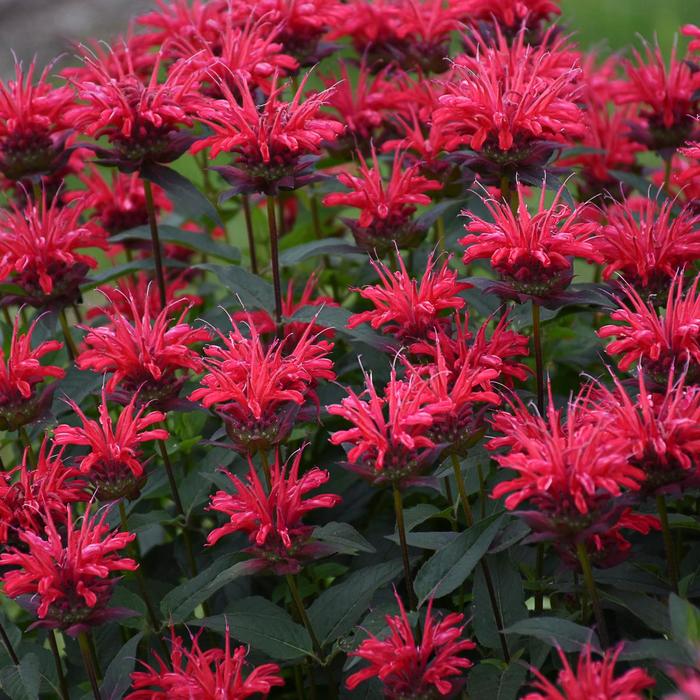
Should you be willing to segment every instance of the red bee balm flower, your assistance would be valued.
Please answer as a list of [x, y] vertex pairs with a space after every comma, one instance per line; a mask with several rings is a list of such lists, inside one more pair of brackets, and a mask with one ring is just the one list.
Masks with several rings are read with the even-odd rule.
[[584, 648], [579, 657], [576, 669], [572, 668], [563, 652], [558, 650], [563, 666], [555, 685], [548, 680], [535, 668], [530, 669], [538, 679], [532, 683], [537, 692], [528, 693], [522, 700], [582, 700], [586, 698], [595, 698], [601, 700], [644, 700], [647, 696], [645, 690], [656, 683], [642, 668], [635, 667], [615, 677], [615, 665], [622, 650], [621, 646], [606, 652], [600, 661], [593, 660], [590, 642]]
[[47, 524], [47, 512], [52, 521], [65, 525], [66, 517], [66, 504], [86, 500], [86, 492], [83, 482], [77, 479], [78, 471], [63, 464], [63, 449], [57, 450], [44, 438], [35, 465], [29, 465], [29, 450], [25, 451], [21, 465], [9, 471], [0, 472], [0, 545], [3, 549], [9, 545], [22, 548], [19, 536], [21, 532], [32, 532], [40, 536]]
[[[114, 307], [106, 310], [112, 325], [94, 328], [84, 327], [87, 333], [84, 339], [85, 347], [76, 360], [77, 367], [101, 373], [111, 372], [112, 376], [107, 383], [107, 391], [118, 392], [120, 400], [127, 401], [138, 391], [141, 402], [156, 400], [161, 407], [176, 398], [186, 375], [177, 373], [187, 370], [200, 371], [202, 367], [200, 356], [188, 346], [211, 339], [206, 329], [195, 329], [183, 321], [190, 307], [184, 298], [169, 303], [153, 318], [152, 311], [153, 304], [148, 303], [139, 305], [132, 296], [127, 296], [129, 310], [125, 313]], [[185, 307], [177, 319], [171, 315], [174, 310], [185, 303]]]
[[381, 397], [377, 392], [370, 374], [365, 374], [365, 390], [358, 395], [351, 388], [347, 389], [348, 395], [341, 403], [327, 406], [328, 413], [342, 417], [353, 425], [351, 429], [337, 431], [331, 435], [330, 442], [336, 445], [347, 443], [351, 446], [348, 455], [350, 468], [376, 484], [397, 481], [407, 484], [419, 481], [418, 475], [432, 463], [439, 449], [435, 442], [428, 437], [428, 431], [434, 422], [430, 410], [440, 410], [443, 405], [429, 405], [433, 397], [427, 384], [417, 375], [412, 373], [407, 380], [398, 380], [393, 369], [391, 377]]
[[99, 518], [86, 511], [77, 530], [69, 507], [67, 509], [65, 542], [50, 515], [46, 514], [46, 539], [28, 530], [20, 533], [19, 538], [26, 547], [26, 552], [14, 548], [0, 556], [0, 567], [17, 567], [6, 570], [2, 578], [6, 595], [13, 599], [23, 595], [31, 596], [28, 604], [36, 606], [37, 626], [63, 629], [70, 634], [75, 634], [120, 615], [121, 611], [107, 608], [113, 589], [118, 579], [109, 577], [111, 572], [135, 570], [138, 566], [132, 559], [120, 557], [116, 554], [136, 538], [133, 533], [111, 532], [105, 522], [107, 511]]
[[608, 222], [595, 242], [595, 247], [605, 263], [603, 277], [608, 280], [616, 271], [628, 283], [644, 293], [652, 293], [666, 289], [679, 268], [692, 263], [700, 257], [700, 214], [694, 214], [689, 207], [685, 207], [676, 215], [672, 216], [673, 202], [668, 199], [661, 204], [652, 199], [645, 199], [640, 203], [636, 200], [609, 206], [605, 211]]
[[434, 260], [431, 254], [426, 262], [426, 268], [419, 281], [410, 277], [402, 258], [398, 256], [400, 271], [392, 272], [381, 262], [370, 261], [380, 278], [380, 284], [354, 289], [360, 296], [374, 304], [375, 309], [352, 315], [347, 324], [350, 329], [368, 321], [374, 330], [381, 328], [403, 341], [421, 340], [431, 331], [450, 323], [450, 318], [440, 314], [445, 311], [453, 312], [464, 307], [466, 301], [458, 295], [472, 285], [457, 282], [457, 273], [449, 268], [449, 258], [445, 259], [439, 270], [434, 270]]
[[95, 137], [106, 137], [115, 149], [111, 151], [94, 147], [104, 164], [118, 165], [124, 172], [133, 172], [150, 163], [168, 163], [181, 155], [192, 145], [193, 137], [181, 131], [181, 126], [192, 126], [193, 100], [196, 94], [196, 75], [188, 73], [186, 61], [178, 63], [168, 71], [164, 83], [157, 83], [161, 68], [162, 52], [157, 55], [149, 80], [144, 80], [135, 68], [131, 52], [125, 47], [123, 52], [110, 54], [101, 58], [87, 54], [83, 56], [85, 68], [77, 78], [76, 88], [82, 103], [67, 111], [66, 118], [77, 131]]
[[359, 246], [371, 252], [375, 251], [382, 256], [397, 246], [402, 249], [416, 247], [427, 233], [427, 227], [412, 220], [417, 205], [427, 205], [432, 201], [426, 192], [442, 189], [438, 181], [428, 179], [419, 174], [420, 167], [418, 163], [402, 170], [404, 156], [398, 149], [395, 153], [390, 176], [386, 185], [383, 179], [376, 153], [373, 148], [372, 152], [373, 168], [369, 167], [361, 154], [357, 153], [360, 165], [358, 177], [346, 171], [338, 175], [339, 182], [354, 191], [347, 193], [331, 193], [324, 198], [324, 204], [331, 206], [348, 206], [362, 210], [358, 220], [344, 220], [351, 230]]
[[502, 283], [493, 286], [496, 292], [521, 301], [531, 299], [543, 303], [553, 300], [569, 286], [573, 276], [572, 256], [578, 256], [591, 261], [597, 258], [596, 248], [591, 244], [592, 234], [599, 228], [595, 222], [579, 220], [584, 207], [572, 208], [561, 201], [563, 187], [548, 208], [545, 204], [546, 189], [542, 188], [537, 210], [533, 215], [529, 212], [523, 185], [518, 184], [519, 205], [515, 214], [507, 202], [488, 199], [483, 201], [490, 215], [489, 221], [467, 210], [462, 213], [471, 220], [464, 228], [470, 233], [459, 241], [467, 248], [462, 259], [466, 265], [476, 259], [489, 258], [493, 269], [500, 274]]
[[315, 94], [301, 102], [308, 78], [308, 73], [301, 82], [291, 102], [285, 102], [279, 99], [286, 86], [278, 86], [275, 76], [269, 98], [261, 107], [256, 104], [248, 84], [238, 76], [234, 77], [235, 94], [224, 82], [220, 86], [224, 99], [202, 101], [199, 106], [197, 118], [212, 129], [213, 135], [198, 141], [193, 148], [193, 153], [210, 146], [212, 158], [222, 152], [232, 153], [234, 165], [217, 169], [233, 186], [228, 195], [257, 192], [274, 195], [281, 189], [290, 190], [304, 186], [315, 179], [311, 168], [323, 142], [335, 140], [345, 129], [342, 124], [321, 114], [320, 110], [330, 91]]
[[48, 175], [61, 168], [70, 153], [64, 149], [68, 132], [64, 117], [67, 108], [73, 104], [74, 96], [72, 89], [66, 86], [54, 87], [48, 81], [51, 65], [45, 68], [35, 84], [34, 79], [35, 63], [32, 61], [25, 76], [20, 63], [15, 63], [15, 79], [6, 83], [0, 82], [0, 172], [12, 181], [38, 175]]
[[282, 341], [276, 339], [266, 348], [252, 317], [248, 316], [249, 337], [245, 336], [238, 325], [232, 321], [233, 329], [226, 337], [218, 333], [225, 347], [206, 346], [204, 364], [208, 372], [202, 379], [203, 387], [194, 391], [189, 398], [194, 401], [201, 401], [206, 408], [217, 406], [217, 411], [225, 422], [229, 436], [239, 451], [252, 454], [259, 450], [265, 450], [283, 440], [292, 428], [300, 408], [309, 400], [316, 400], [313, 389], [318, 379], [334, 380], [335, 376], [331, 359], [327, 357], [334, 345], [312, 334], [313, 324], [309, 324], [299, 338], [288, 336]]
[[501, 27], [519, 30], [523, 23], [531, 27], [542, 21], [549, 21], [552, 17], [560, 14], [559, 2], [552, 0], [459, 0], [457, 4], [460, 14], [465, 16], [466, 21], [477, 22], [496, 20]]
[[103, 389], [102, 402], [99, 406], [99, 421], [89, 419], [72, 399], [66, 401], [83, 423], [82, 428], [62, 424], [56, 427], [54, 433], [55, 442], [60, 445], [82, 445], [90, 447], [90, 453], [76, 458], [77, 465], [96, 491], [96, 496], [101, 500], [115, 500], [123, 496], [133, 499], [137, 496], [145, 480], [140, 448], [140, 443], [156, 440], [168, 440], [168, 431], [162, 428], [148, 429], [155, 424], [165, 420], [165, 414], [157, 411], [146, 413], [146, 406], [136, 409], [137, 395], [121, 410], [115, 426], [109, 414], [105, 393]]
[[432, 614], [432, 598], [428, 604], [421, 639], [417, 640], [400, 598], [396, 595], [400, 613], [396, 616], [386, 615], [386, 621], [391, 634], [383, 640], [371, 635], [363, 641], [358, 649], [350, 654], [368, 662], [369, 666], [353, 674], [347, 679], [346, 686], [351, 692], [361, 683], [375, 676], [382, 682], [385, 696], [389, 700], [406, 700], [413, 698], [451, 697], [464, 683], [464, 672], [474, 664], [462, 654], [477, 647], [474, 643], [462, 637], [464, 629], [462, 614], [450, 613], [438, 621]]
[[211, 509], [229, 515], [229, 522], [209, 533], [207, 541], [210, 546], [226, 535], [240, 531], [247, 534], [252, 545], [249, 551], [263, 568], [271, 567], [273, 572], [279, 575], [301, 571], [303, 561], [315, 558], [325, 553], [325, 546], [310, 539], [314, 527], [302, 523], [303, 517], [308, 513], [319, 508], [332, 508], [340, 502], [340, 497], [332, 494], [321, 494], [306, 498], [308, 493], [317, 489], [328, 481], [329, 473], [315, 467], [302, 475], [298, 474], [303, 450], [298, 450], [290, 463], [282, 465], [277, 451], [274, 463], [269, 469], [269, 487], [267, 493], [260, 480], [253, 464], [249, 459], [250, 468], [245, 482], [232, 474], [226, 473], [235, 488], [234, 495], [220, 490], [211, 499]]
[[5, 296], [5, 303], [23, 301], [38, 307], [53, 305], [63, 306], [75, 302], [80, 296], [79, 286], [84, 280], [89, 269], [97, 267], [97, 261], [86, 253], [77, 252], [79, 248], [96, 247], [107, 249], [106, 237], [103, 231], [93, 226], [84, 226], [79, 222], [84, 212], [85, 202], [69, 207], [61, 207], [56, 198], [48, 206], [45, 193], [40, 203], [30, 203], [23, 209], [16, 207], [0, 210], [0, 278], [22, 287], [23, 293], [11, 298]]
[[36, 387], [50, 377], [60, 379], [65, 376], [65, 371], [58, 366], [41, 364], [40, 360], [46, 355], [62, 348], [63, 344], [56, 340], [45, 341], [32, 350], [31, 345], [31, 338], [38, 322], [34, 321], [25, 334], [19, 334], [19, 314], [16, 315], [8, 355], [0, 347], [0, 430], [14, 430], [37, 419], [47, 407], [54, 388], [54, 384], [49, 384], [41, 394], [36, 394]]
[[606, 347], [609, 355], [623, 355], [618, 364], [621, 370], [628, 370], [633, 364], [640, 363], [648, 377], [659, 384], [664, 385], [672, 367], [681, 369], [688, 365], [688, 379], [692, 384], [700, 380], [700, 296], [698, 289], [699, 275], [683, 295], [684, 277], [678, 273], [670, 285], [664, 311], [657, 310], [651, 301], [645, 302], [632, 287], [625, 286], [627, 300], [621, 304], [621, 308], [611, 313], [611, 319], [623, 325], [605, 325], [597, 332], [600, 338], [617, 338]]
[[147, 671], [136, 671], [131, 674], [132, 690], [124, 700], [211, 700], [215, 699], [244, 700], [252, 696], [267, 697], [272, 687], [285, 685], [277, 664], [264, 664], [254, 668], [244, 677], [247, 649], [243, 645], [231, 650], [228, 624], [225, 626], [225, 649], [210, 649], [203, 651], [199, 645], [199, 635], [192, 637], [190, 650], [185, 647], [182, 639], [171, 629], [171, 647], [169, 665], [156, 655], [159, 668], [155, 669], [145, 664]]

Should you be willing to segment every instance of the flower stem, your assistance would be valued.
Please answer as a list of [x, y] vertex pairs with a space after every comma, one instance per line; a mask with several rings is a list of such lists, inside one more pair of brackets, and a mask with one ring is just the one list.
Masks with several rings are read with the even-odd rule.
[[535, 576], [538, 587], [535, 593], [535, 611], [538, 615], [543, 612], [544, 604], [544, 591], [541, 582], [543, 578], [544, 562], [544, 557], [545, 547], [544, 543], [539, 543], [537, 546], [535, 570]]
[[260, 453], [261, 464], [268, 491], [272, 488], [271, 474], [267, 452], [266, 450], [261, 450]]
[[53, 655], [59, 683], [61, 696], [62, 700], [70, 700], [69, 690], [64, 673], [56, 639], [55, 632], [53, 629], [49, 629], [48, 634], [48, 640]]
[[275, 306], [275, 319], [279, 330], [282, 317], [281, 282], [280, 275], [278, 245], [278, 237], [275, 207], [275, 198], [269, 194], [267, 197], [267, 209], [271, 258], [271, 263], [273, 279]]
[[167, 446], [163, 440], [158, 440], [159, 451], [163, 460], [170, 487], [172, 497], [175, 503], [176, 509], [178, 513], [183, 519], [183, 537], [185, 545], [186, 553], [191, 575], [195, 576], [199, 573], [194, 556], [191, 539], [189, 533], [186, 513], [182, 504], [169, 455], [167, 451]]
[[322, 235], [318, 200], [315, 189], [311, 184], [310, 197], [309, 201], [310, 203], [310, 208], [314, 233], [316, 239], [319, 240], [323, 237]]
[[306, 611], [295, 577], [287, 573], [285, 579], [296, 608], [299, 617], [308, 633], [312, 643], [314, 651], [320, 660], [322, 651], [321, 645], [317, 637], [310, 619]]
[[[21, 425], [17, 430], [21, 445], [27, 450], [28, 455], [31, 466], [37, 467], [37, 463], [31, 442], [31, 441], [25, 427]], [[20, 459], [21, 459], [23, 450], [20, 453]]]
[[460, 500], [468, 528], [472, 526], [474, 521], [473, 516], [466, 491], [465, 485], [458, 456], [454, 453], [450, 455]]
[[532, 328], [536, 369], [537, 407], [540, 415], [544, 415], [544, 407], [545, 403], [544, 398], [545, 394], [544, 389], [544, 374], [541, 337], [540, 308], [538, 304], [532, 302], [532, 320], [533, 330]]
[[437, 245], [440, 252], [444, 252], [446, 248], [445, 233], [445, 224], [443, 216], [439, 216], [436, 221], [435, 226], [435, 241]]
[[61, 327], [70, 361], [74, 362], [79, 353], [78, 352], [77, 347], [71, 333], [64, 307], [59, 311], [59, 320]]
[[152, 248], [156, 274], [162, 308], [166, 307], [166, 286], [163, 268], [161, 248], [155, 207], [151, 182], [147, 178], [142, 178], [144, 187], [149, 226], [150, 228]]
[[667, 507], [665, 497], [659, 494], [656, 498], [657, 507], [662, 528], [662, 532], [667, 559], [669, 577], [671, 581], [674, 591], [678, 594], [679, 577], [678, 564], [676, 557], [673, 540], [670, 529]]
[[672, 196], [671, 189], [672, 170], [673, 160], [673, 153], [665, 160], [664, 177], [664, 181], [663, 185], [665, 193], [670, 197]]
[[250, 203], [248, 195], [243, 194], [241, 197], [247, 233], [251, 270], [253, 274], [258, 275], [258, 268], [255, 238]]
[[16, 653], [9, 637], [3, 625], [0, 622], [0, 637], [9, 657], [10, 657], [14, 665], [19, 665], [19, 659]]
[[93, 695], [96, 700], [102, 700], [99, 688], [99, 681], [89, 639], [86, 632], [80, 632], [78, 636], [78, 640], [84, 664], [90, 683]]
[[396, 480], [392, 483], [393, 493], [393, 498], [397, 528], [399, 536], [404, 571], [404, 575], [408, 597], [409, 607], [413, 610], [417, 609], [417, 600], [411, 577], [410, 559], [409, 559], [403, 510], [402, 495]]
[[577, 555], [583, 572], [584, 580], [588, 593], [598, 628], [599, 636], [603, 647], [607, 647], [609, 638], [607, 628], [594, 578], [590, 559], [584, 542], [577, 543]]

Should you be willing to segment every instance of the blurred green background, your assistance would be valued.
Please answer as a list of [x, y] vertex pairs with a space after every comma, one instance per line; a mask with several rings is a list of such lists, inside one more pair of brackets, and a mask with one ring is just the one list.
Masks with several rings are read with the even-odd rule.
[[655, 33], [666, 55], [670, 51], [674, 38], [674, 34], [678, 33], [681, 26], [688, 23], [700, 24], [700, 0], [562, 0], [562, 20], [569, 30], [574, 32], [581, 47], [585, 49], [600, 45], [615, 50], [634, 44], [639, 45], [638, 34], [649, 40], [653, 40]]

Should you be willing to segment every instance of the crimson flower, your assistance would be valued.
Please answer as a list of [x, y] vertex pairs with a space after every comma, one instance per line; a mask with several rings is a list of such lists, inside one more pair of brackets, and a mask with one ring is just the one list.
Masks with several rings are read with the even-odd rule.
[[277, 74], [273, 79], [270, 95], [262, 106], [257, 106], [249, 86], [240, 76], [233, 76], [234, 91], [225, 83], [219, 84], [224, 99], [201, 101], [198, 111], [198, 119], [212, 130], [213, 134], [198, 141], [193, 148], [193, 153], [210, 146], [212, 158], [223, 152], [231, 153], [234, 164], [217, 169], [233, 187], [224, 196], [246, 193], [276, 194], [280, 189], [289, 190], [304, 186], [315, 179], [311, 168], [325, 141], [334, 141], [344, 130], [343, 124], [320, 113], [320, 108], [327, 101], [329, 90], [314, 94], [302, 101], [308, 77], [308, 73], [301, 82], [290, 103], [280, 99], [286, 85], [277, 85]]
[[610, 449], [611, 431], [609, 422], [589, 408], [583, 393], [568, 403], [565, 422], [561, 410], [555, 408], [550, 400], [545, 416], [532, 415], [519, 398], [511, 401], [511, 411], [498, 411], [491, 421], [494, 429], [503, 436], [491, 439], [487, 445], [488, 450], [506, 449], [493, 457], [501, 467], [516, 472], [516, 477], [498, 483], [492, 493], [494, 499], [506, 495], [505, 508], [512, 510], [525, 504], [526, 508], [518, 513], [536, 532], [535, 539], [555, 538], [560, 546], [568, 547], [595, 534], [606, 531], [615, 524], [627, 504], [622, 497], [625, 491], [638, 491], [645, 478], [645, 471], [629, 462], [627, 451]]
[[457, 6], [459, 13], [467, 21], [478, 23], [495, 21], [502, 30], [516, 32], [525, 24], [529, 29], [536, 27], [539, 23], [548, 21], [561, 13], [558, 1], [552, 0], [459, 0]]
[[174, 160], [188, 150], [194, 139], [181, 128], [192, 125], [193, 100], [196, 94], [196, 75], [188, 74], [186, 62], [180, 62], [168, 70], [164, 82], [158, 83], [163, 53], [158, 52], [149, 78], [144, 78], [136, 69], [131, 52], [127, 49], [119, 54], [113, 53], [107, 57], [94, 56], [84, 52], [85, 69], [76, 79], [76, 90], [81, 103], [68, 110], [66, 118], [77, 131], [97, 138], [106, 137], [113, 148], [109, 150], [96, 146], [94, 149], [104, 164], [115, 165], [125, 172], [132, 172], [154, 163], [166, 163]]
[[512, 182], [518, 174], [541, 178], [542, 170], [554, 151], [573, 139], [585, 135], [585, 123], [578, 103], [580, 70], [571, 51], [567, 49], [563, 39], [547, 41], [537, 48], [527, 43], [525, 32], [521, 30], [510, 47], [498, 29], [495, 43], [475, 32], [473, 55], [463, 55], [455, 66], [453, 79], [445, 82], [445, 94], [439, 98], [440, 105], [433, 115], [433, 124], [445, 132], [447, 149], [451, 151], [463, 145], [477, 153], [463, 157], [463, 162], [482, 176], [485, 184], [499, 185], [504, 176]]
[[[133, 296], [129, 295], [124, 298], [129, 307], [124, 311], [114, 307], [104, 310], [111, 321], [109, 325], [93, 328], [85, 327], [84, 348], [75, 360], [79, 368], [112, 375], [106, 385], [108, 391], [117, 393], [120, 399], [126, 403], [137, 391], [141, 402], [156, 401], [161, 407], [176, 398], [186, 378], [186, 370], [200, 372], [202, 365], [200, 357], [190, 346], [210, 339], [209, 332], [203, 328], [197, 329], [185, 322], [185, 317], [191, 307], [184, 298], [169, 303], [154, 316], [152, 303], [139, 304]], [[175, 317], [172, 312], [185, 305], [179, 316]]]
[[324, 204], [330, 206], [347, 206], [359, 209], [361, 213], [358, 220], [343, 219], [351, 230], [358, 245], [370, 252], [375, 251], [380, 255], [384, 255], [395, 247], [404, 248], [416, 247], [427, 233], [427, 226], [412, 219], [417, 205], [427, 205], [432, 201], [426, 192], [442, 189], [442, 185], [419, 174], [419, 164], [403, 168], [404, 154], [396, 149], [388, 182], [383, 178], [375, 150], [371, 149], [373, 167], [369, 167], [362, 154], [358, 152], [359, 166], [357, 176], [345, 171], [338, 174], [338, 181], [352, 191], [348, 193], [331, 193], [324, 198]]
[[16, 314], [8, 354], [0, 346], [0, 430], [16, 430], [20, 427], [37, 419], [45, 410], [55, 387], [49, 383], [42, 393], [37, 393], [37, 386], [49, 378], [62, 379], [65, 375], [65, 370], [55, 365], [41, 364], [41, 359], [46, 355], [62, 348], [63, 344], [56, 340], [49, 340], [41, 343], [33, 350], [30, 343], [39, 319], [33, 322], [26, 333], [19, 333], [19, 314]]
[[672, 171], [672, 179], [671, 184], [679, 187], [679, 196], [697, 211], [700, 209], [698, 203], [700, 200], [700, 141], [687, 142], [684, 147], [678, 150], [681, 157], [674, 159], [672, 166], [676, 166]]
[[671, 282], [664, 309], [659, 311], [652, 301], [646, 301], [629, 285], [624, 286], [626, 301], [619, 300], [620, 308], [611, 314], [611, 319], [622, 324], [618, 325], [611, 324], [601, 327], [597, 334], [602, 338], [616, 338], [606, 348], [609, 355], [623, 355], [618, 363], [619, 368], [624, 371], [639, 363], [647, 376], [657, 383], [664, 386], [673, 366], [680, 369], [688, 365], [688, 379], [692, 384], [700, 379], [700, 296], [698, 288], [700, 277], [696, 277], [684, 295], [684, 278], [679, 272]]
[[238, 700], [260, 695], [265, 699], [273, 687], [284, 685], [279, 666], [271, 663], [255, 667], [244, 677], [248, 651], [244, 645], [231, 649], [228, 623], [224, 634], [225, 642], [224, 649], [210, 649], [203, 651], [199, 645], [199, 634], [191, 637], [190, 649], [186, 648], [182, 639], [171, 626], [171, 646], [169, 664], [155, 654], [158, 664], [157, 669], [142, 662], [147, 670], [131, 672], [131, 691], [124, 700], [201, 700], [219, 698]]
[[449, 258], [445, 259], [440, 269], [434, 269], [434, 260], [432, 254], [427, 259], [425, 271], [418, 280], [411, 278], [400, 255], [397, 256], [400, 270], [393, 272], [380, 261], [369, 260], [380, 279], [380, 284], [351, 289], [374, 305], [374, 309], [351, 315], [348, 321], [348, 329], [369, 322], [372, 328], [384, 330], [402, 341], [415, 341], [425, 338], [428, 333], [439, 327], [443, 327], [450, 323], [450, 318], [443, 315], [445, 311], [453, 312], [464, 307], [466, 302], [459, 294], [471, 286], [457, 281], [457, 273], [449, 268]]
[[302, 450], [298, 450], [290, 462], [283, 464], [276, 449], [274, 462], [269, 468], [269, 485], [266, 492], [249, 457], [249, 469], [245, 482], [233, 474], [226, 472], [234, 488], [234, 493], [219, 491], [212, 497], [210, 509], [221, 512], [229, 517], [229, 522], [211, 531], [207, 538], [207, 544], [213, 545], [226, 535], [239, 531], [248, 535], [251, 546], [249, 550], [261, 568], [270, 568], [277, 575], [296, 573], [302, 569], [302, 563], [326, 553], [324, 544], [312, 541], [313, 526], [304, 524], [303, 519], [306, 514], [320, 508], [332, 508], [340, 502], [341, 498], [333, 494], [318, 494], [307, 498], [309, 492], [314, 491], [329, 480], [329, 472], [316, 468], [299, 475]]
[[96, 492], [96, 497], [102, 501], [115, 500], [122, 497], [133, 499], [137, 497], [145, 480], [140, 444], [155, 440], [168, 440], [168, 431], [163, 428], [153, 428], [154, 424], [165, 420], [165, 414], [157, 411], [147, 412], [147, 406], [136, 407], [137, 395], [122, 409], [115, 424], [110, 417], [105, 390], [102, 391], [102, 401], [98, 407], [99, 419], [95, 420], [88, 418], [73, 400], [66, 400], [82, 423], [82, 427], [76, 427], [65, 424], [58, 425], [54, 431], [54, 441], [59, 445], [86, 446], [90, 448], [89, 454], [75, 458], [76, 465]]
[[54, 523], [66, 524], [66, 506], [71, 503], [86, 500], [86, 493], [83, 482], [77, 479], [77, 470], [66, 466], [63, 461], [63, 449], [58, 450], [44, 438], [38, 453], [35, 465], [30, 465], [29, 450], [25, 451], [21, 464], [11, 470], [0, 472], [0, 546], [4, 549], [9, 546], [23, 548], [19, 536], [21, 532], [32, 532], [40, 536], [47, 524], [47, 512]]
[[592, 244], [592, 236], [599, 226], [595, 222], [582, 220], [583, 206], [573, 208], [561, 201], [563, 186], [557, 193], [551, 205], [545, 205], [545, 187], [541, 192], [536, 212], [530, 214], [523, 185], [518, 183], [518, 209], [514, 213], [507, 202], [485, 199], [484, 203], [490, 215], [488, 221], [469, 210], [462, 212], [470, 221], [465, 227], [469, 234], [459, 240], [466, 248], [463, 258], [465, 265], [477, 259], [489, 258], [492, 268], [501, 276], [501, 283], [492, 286], [495, 292], [522, 302], [530, 299], [544, 304], [553, 302], [567, 289], [573, 277], [572, 257], [577, 256], [591, 261], [597, 258], [596, 248]]
[[190, 395], [190, 400], [199, 401], [207, 408], [214, 407], [225, 423], [229, 437], [239, 451], [252, 454], [259, 450], [264, 451], [282, 441], [287, 436], [300, 412], [310, 400], [317, 402], [314, 390], [317, 379], [335, 379], [332, 360], [328, 357], [333, 345], [313, 334], [313, 324], [308, 324], [304, 332], [297, 338], [287, 337], [282, 341], [276, 339], [266, 346], [253, 319], [249, 315], [247, 325], [249, 335], [245, 335], [239, 325], [232, 319], [232, 330], [225, 336], [217, 330], [224, 347], [210, 345], [205, 347], [204, 366], [207, 372], [201, 380], [202, 386]]
[[65, 147], [69, 133], [64, 116], [67, 108], [73, 104], [74, 92], [67, 86], [54, 87], [49, 81], [50, 65], [44, 69], [36, 82], [34, 81], [35, 63], [31, 63], [25, 75], [21, 64], [15, 62], [15, 78], [4, 83], [0, 80], [0, 172], [10, 180], [16, 181], [25, 178], [49, 175], [62, 167], [70, 152]]
[[695, 669], [675, 669], [670, 673], [677, 687], [678, 692], [664, 696], [664, 700], [700, 700], [700, 673]]
[[464, 683], [464, 672], [474, 664], [462, 654], [477, 647], [473, 642], [463, 638], [464, 627], [462, 614], [450, 613], [439, 619], [432, 615], [432, 598], [428, 604], [421, 637], [417, 639], [399, 596], [395, 594], [399, 609], [399, 615], [385, 617], [390, 633], [385, 639], [379, 639], [371, 633], [351, 655], [368, 662], [368, 666], [350, 676], [345, 685], [351, 692], [361, 683], [376, 676], [382, 683], [385, 697], [389, 700], [401, 700], [412, 697], [451, 697]]
[[674, 46], [667, 68], [659, 46], [646, 45], [644, 58], [637, 50], [633, 52], [635, 61], [625, 61], [627, 81], [620, 81], [615, 90], [615, 100], [620, 104], [633, 103], [642, 105], [641, 115], [647, 125], [635, 135], [654, 150], [658, 151], [665, 157], [670, 157], [676, 149], [692, 136], [694, 123], [693, 117], [700, 112], [700, 98], [697, 93], [700, 88], [700, 73], [694, 71], [687, 61], [678, 60]]
[[48, 204], [45, 192], [41, 201], [36, 203], [29, 202], [22, 210], [16, 206], [0, 211], [0, 278], [22, 288], [22, 293], [14, 297], [5, 297], [5, 303], [23, 301], [37, 307], [63, 306], [74, 302], [81, 297], [79, 287], [84, 280], [89, 269], [97, 267], [97, 260], [78, 249], [92, 247], [107, 249], [105, 233], [97, 227], [82, 224], [80, 220], [85, 208], [85, 202], [70, 206], [62, 206], [56, 197]]
[[532, 672], [537, 678], [532, 684], [536, 691], [527, 694], [522, 700], [578, 700], [584, 698], [594, 698], [602, 700], [644, 700], [647, 696], [645, 690], [655, 684], [655, 680], [639, 667], [634, 667], [619, 675], [615, 674], [615, 666], [622, 650], [622, 646], [606, 651], [601, 660], [593, 660], [591, 644], [589, 642], [580, 653], [576, 669], [572, 668], [563, 652], [558, 650], [564, 668], [559, 673], [556, 685], [543, 676], [539, 670], [533, 667]]
[[27, 551], [14, 548], [0, 555], [0, 566], [5, 567], [2, 578], [6, 595], [12, 599], [27, 595], [26, 605], [35, 610], [38, 618], [35, 626], [64, 629], [68, 634], [73, 635], [122, 614], [122, 610], [106, 608], [118, 578], [109, 578], [112, 572], [135, 570], [139, 565], [130, 558], [120, 557], [117, 553], [136, 538], [133, 533], [111, 532], [106, 522], [107, 510], [103, 511], [101, 518], [86, 511], [78, 528], [71, 511], [67, 506], [65, 536], [61, 535], [49, 513], [45, 513], [45, 538], [28, 529], [18, 534]]
[[667, 200], [660, 204], [654, 199], [645, 198], [641, 201], [636, 199], [610, 205], [605, 211], [607, 222], [594, 244], [605, 265], [602, 276], [607, 280], [616, 272], [628, 283], [643, 292], [652, 294], [667, 288], [670, 281], [681, 267], [692, 263], [700, 257], [700, 213], [693, 213], [688, 205], [675, 215], [673, 201]]
[[403, 485], [421, 482], [420, 474], [432, 464], [440, 448], [428, 435], [433, 422], [432, 411], [447, 410], [449, 406], [434, 403], [432, 393], [426, 382], [416, 373], [403, 380], [397, 379], [396, 372], [393, 368], [390, 379], [380, 396], [375, 388], [371, 374], [365, 373], [365, 389], [359, 394], [347, 387], [348, 396], [342, 399], [340, 404], [326, 406], [328, 414], [342, 417], [354, 427], [337, 431], [330, 436], [331, 443], [335, 445], [347, 444], [350, 448], [348, 452], [348, 467], [376, 485], [392, 482], [399, 482]]

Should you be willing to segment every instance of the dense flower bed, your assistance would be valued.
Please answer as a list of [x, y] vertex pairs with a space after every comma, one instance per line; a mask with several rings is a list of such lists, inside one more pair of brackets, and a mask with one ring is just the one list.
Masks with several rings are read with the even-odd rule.
[[161, 0], [122, 37], [75, 47], [76, 59], [45, 67], [17, 64], [15, 77], [0, 85], [0, 279], [3, 349], [0, 358], [0, 579], [0, 688], [5, 698], [239, 700], [247, 697], [532, 700], [700, 700], [699, 525], [700, 431], [700, 28], [686, 25], [671, 56], [642, 41], [623, 56], [581, 51], [552, 0]]

